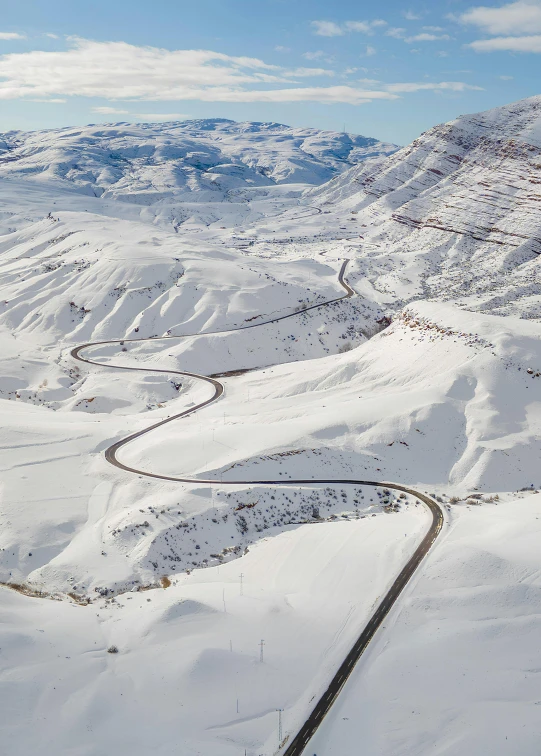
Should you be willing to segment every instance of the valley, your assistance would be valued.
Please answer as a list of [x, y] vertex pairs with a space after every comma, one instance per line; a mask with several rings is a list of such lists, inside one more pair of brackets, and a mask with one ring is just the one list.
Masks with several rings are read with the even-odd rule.
[[[437, 126], [403, 149], [361, 136], [216, 119], [159, 125], [122, 125], [0, 135], [0, 397], [3, 413], [0, 568], [3, 623], [0, 685], [25, 705], [5, 709], [0, 727], [10, 753], [33, 754], [44, 737], [54, 753], [219, 756], [302, 753], [295, 738], [383, 599], [391, 596], [362, 657], [310, 741], [309, 752], [334, 756], [362, 746], [377, 754], [439, 753], [532, 753], [538, 739], [536, 611], [539, 578], [536, 558], [541, 508], [541, 289], [537, 181], [541, 143], [541, 97]], [[397, 578], [409, 563], [418, 568], [397, 588]]]

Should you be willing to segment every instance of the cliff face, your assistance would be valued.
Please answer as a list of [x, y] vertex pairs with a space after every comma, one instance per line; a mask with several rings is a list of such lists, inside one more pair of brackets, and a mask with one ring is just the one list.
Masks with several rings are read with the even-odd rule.
[[[320, 188], [309, 192], [311, 202], [336, 204], [355, 211], [364, 227], [363, 237], [373, 243], [366, 256], [384, 253], [398, 256], [398, 264], [410, 268], [412, 255], [417, 259], [419, 292], [429, 297], [460, 299], [469, 306], [507, 314], [511, 312], [526, 317], [539, 317], [541, 223], [541, 97], [535, 97], [508, 106], [460, 118], [427, 131], [411, 144], [386, 159], [377, 159], [351, 169]], [[425, 260], [420, 266], [419, 255]]]

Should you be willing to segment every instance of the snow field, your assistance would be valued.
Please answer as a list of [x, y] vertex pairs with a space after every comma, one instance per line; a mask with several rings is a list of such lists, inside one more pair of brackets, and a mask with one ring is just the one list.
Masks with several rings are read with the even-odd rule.
[[[428, 525], [425, 509], [388, 491], [339, 486], [260, 486], [258, 480], [359, 478], [403, 482], [429, 492], [444, 504], [450, 525], [363, 659], [310, 750], [320, 756], [365, 751], [390, 754], [534, 754], [539, 743], [536, 628], [538, 535], [541, 435], [541, 348], [536, 180], [539, 158], [539, 97], [436, 128], [388, 159], [370, 159], [315, 190], [304, 190], [366, 156], [373, 145], [271, 124], [200, 123], [129, 127], [124, 124], [12, 136], [1, 161], [0, 212], [0, 396], [3, 412], [0, 506], [0, 580], [25, 586], [26, 595], [0, 586], [3, 636], [0, 640], [1, 732], [8, 752], [107, 756], [111, 753], [269, 756], [277, 750], [277, 708], [283, 708], [284, 732], [293, 735]], [[250, 369], [251, 373], [224, 377], [225, 395], [216, 403], [121, 448], [120, 460], [151, 473], [216, 480], [216, 485], [159, 481], [126, 473], [107, 464], [102, 453], [115, 441], [205, 400], [211, 388], [174, 370], [211, 374]], [[126, 340], [86, 350], [91, 359], [149, 370], [143, 373], [79, 364], [70, 357], [71, 347], [98, 338]], [[307, 313], [303, 307], [344, 294], [335, 277], [345, 258], [351, 259], [346, 276], [359, 296]], [[297, 310], [298, 316], [259, 328], [209, 334]], [[187, 337], [139, 342], [128, 339], [170, 335]]]
[[522, 494], [498, 503], [469, 508], [453, 508], [451, 529], [430, 557], [400, 606], [353, 673], [345, 689], [308, 749], [319, 756], [334, 756], [354, 752], [360, 743], [369, 752], [384, 755], [430, 753], [450, 755], [488, 753], [503, 756], [519, 753], [528, 756], [537, 755], [541, 730], [539, 683], [540, 663], [538, 636], [539, 577], [538, 546], [541, 533], [541, 495]]
[[[17, 685], [17, 705], [4, 708], [3, 740], [6, 749], [25, 756], [40, 748], [43, 753], [105, 754], [115, 750], [135, 754], [167, 754], [174, 748], [187, 755], [227, 756], [246, 749], [250, 756], [273, 753], [277, 744], [277, 707], [284, 708], [284, 732], [295, 732], [314, 696], [321, 689], [358, 633], [375, 602], [416, 545], [429, 520], [424, 507], [412, 503], [402, 514], [278, 529], [233, 562], [177, 577], [170, 588], [124, 594], [114, 599], [101, 599], [87, 606], [26, 597], [4, 589], [2, 605], [2, 646], [4, 699], [13, 700], [13, 685]], [[263, 664], [259, 660], [261, 638], [265, 641]], [[112, 645], [118, 647], [118, 654], [106, 653]]]

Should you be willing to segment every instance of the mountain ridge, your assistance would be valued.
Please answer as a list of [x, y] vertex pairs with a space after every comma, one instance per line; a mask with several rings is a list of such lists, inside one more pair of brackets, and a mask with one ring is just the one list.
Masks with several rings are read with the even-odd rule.
[[358, 161], [394, 151], [397, 147], [372, 138], [309, 128], [295, 128], [272, 122], [236, 122], [225, 119], [194, 119], [159, 124], [123, 122], [29, 132], [10, 132], [0, 135], [0, 178], [32, 178], [69, 184], [77, 190], [90, 195], [124, 199], [128, 196], [163, 193], [178, 196], [189, 196], [194, 192], [209, 191], [224, 197], [229, 190], [245, 186], [259, 187], [297, 183], [320, 184]]
[[[420, 277], [428, 299], [445, 289], [448, 294], [470, 306], [501, 314], [519, 314], [519, 299], [521, 317], [541, 317], [540, 285], [541, 223], [538, 210], [541, 202], [541, 95], [488, 111], [460, 117], [448, 123], [433, 127], [407, 146], [385, 159], [380, 158], [352, 168], [324, 185], [306, 191], [304, 201], [356, 213], [363, 227], [363, 239], [367, 242], [365, 256], [384, 253], [373, 251], [378, 247], [395, 261], [395, 272], [409, 265], [408, 258], [415, 256], [424, 269]], [[438, 288], [436, 278], [443, 275], [443, 286]], [[472, 304], [472, 296], [481, 300]]]

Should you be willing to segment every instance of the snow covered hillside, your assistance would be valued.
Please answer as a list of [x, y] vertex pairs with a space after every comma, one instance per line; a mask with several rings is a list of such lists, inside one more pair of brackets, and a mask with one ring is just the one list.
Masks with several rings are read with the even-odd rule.
[[360, 742], [368, 753], [389, 756], [400, 754], [495, 754], [507, 756], [517, 753], [535, 756], [541, 736], [539, 681], [539, 540], [541, 536], [541, 496], [524, 493], [479, 506], [474, 504], [461, 508], [447, 537], [430, 558], [413, 590], [404, 599], [403, 610], [386, 625], [390, 635], [382, 634], [351, 678], [329, 717], [310, 745], [310, 755], [335, 756], [356, 753]]
[[193, 193], [198, 193], [198, 200], [224, 198], [229, 192], [245, 188], [271, 186], [275, 184], [320, 184], [350, 166], [375, 156], [392, 153], [397, 147], [368, 137], [304, 128], [293, 128], [276, 123], [236, 122], [223, 119], [207, 119], [159, 124], [130, 124], [124, 123], [23, 133], [15, 131], [0, 135], [0, 178], [28, 178], [74, 189], [91, 196], [112, 197], [143, 205], [174, 196], [188, 198]]
[[353, 212], [361, 225], [366, 249], [364, 269], [379, 289], [403, 301], [413, 298], [450, 299], [469, 309], [534, 318], [541, 317], [540, 283], [541, 221], [539, 213], [541, 154], [541, 95], [487, 112], [461, 117], [452, 122], [435, 127], [390, 157], [352, 168], [327, 184], [308, 193], [309, 202]]
[[[538, 462], [541, 454], [541, 329], [538, 324], [462, 313], [451, 306], [422, 304], [405, 312], [392, 326], [356, 349], [310, 362], [296, 362], [225, 379], [226, 398], [180, 422], [169, 424], [127, 446], [120, 456], [127, 465], [162, 475], [234, 480], [328, 476], [404, 481], [464, 498], [472, 491], [509, 491], [541, 485]], [[189, 378], [152, 374], [152, 369], [212, 372], [211, 354], [219, 359], [223, 350], [212, 336], [189, 346], [151, 340], [143, 351], [136, 345], [95, 347], [86, 351], [90, 359], [147, 368], [146, 377], [73, 364], [66, 355], [50, 364], [55, 351], [6, 340], [2, 365], [5, 420], [14, 470], [4, 473], [6, 502], [13, 501], [15, 519], [2, 533], [21, 562], [6, 554], [0, 559], [1, 579], [15, 578], [43, 589], [69, 591], [71, 575], [80, 597], [91, 597], [96, 589], [125, 590], [126, 585], [152, 583], [158, 576], [214, 562], [226, 547], [244, 548], [288, 512], [286, 522], [310, 517], [314, 506], [323, 513], [326, 497], [279, 493], [267, 487], [241, 486], [232, 493], [204, 488], [128, 478], [111, 468], [101, 453], [105, 438], [118, 438], [209, 397], [209, 387]], [[53, 514], [54, 506], [39, 506], [32, 520], [20, 531], [15, 502], [34, 499], [36, 481], [42, 479], [36, 501], [70, 500], [69, 514]], [[91, 535], [97, 525], [93, 515], [84, 525], [89, 496], [96, 478], [101, 481], [99, 539]], [[72, 439], [81, 451], [69, 462], [69, 475], [49, 478], [53, 469], [65, 467], [62, 450]], [[24, 433], [37, 440], [27, 444], [25, 456], [33, 465], [21, 479], [17, 438]], [[249, 351], [250, 341], [228, 343], [232, 351]], [[335, 503], [354, 513], [355, 503], [347, 497]], [[193, 530], [203, 534], [197, 550], [192, 549]], [[32, 558], [22, 555], [27, 546]]]
[[[536, 211], [541, 174], [541, 97], [436, 127], [399, 152], [374, 140], [307, 129], [216, 120], [159, 125], [117, 125], [0, 136], [0, 407], [4, 426], [0, 455], [0, 741], [9, 755], [158, 756], [282, 756], [423, 536], [432, 518], [421, 500], [388, 484], [400, 483], [430, 496], [445, 516], [441, 533], [371, 643], [305, 754], [336, 756], [364, 751], [378, 756], [481, 753], [537, 755], [539, 740], [537, 678], [540, 664], [535, 623], [541, 443], [541, 231]], [[115, 457], [132, 472], [113, 465], [105, 450], [135, 433]]]

